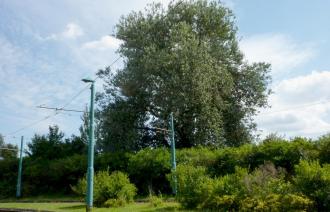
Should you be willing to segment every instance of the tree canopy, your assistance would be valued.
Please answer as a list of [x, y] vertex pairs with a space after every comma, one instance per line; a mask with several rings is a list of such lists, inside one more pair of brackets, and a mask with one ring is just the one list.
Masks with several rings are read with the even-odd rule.
[[152, 132], [146, 132], [139, 129], [147, 127], [167, 128], [169, 114], [173, 111], [177, 146], [182, 147], [189, 147], [199, 145], [226, 146], [237, 146], [251, 141], [255, 124], [252, 119], [258, 108], [266, 106], [269, 90], [267, 86], [270, 80], [268, 73], [270, 66], [264, 62], [250, 64], [244, 60], [244, 56], [239, 48], [235, 18], [232, 12], [217, 1], [191, 0], [170, 3], [166, 9], [160, 4], [149, 5], [144, 12], [133, 12], [126, 16], [121, 18], [116, 28], [116, 37], [123, 41], [118, 51], [124, 59], [124, 64], [123, 68], [114, 72], [109, 68], [99, 71], [98, 75], [105, 80], [105, 90], [97, 96], [100, 108], [98, 116], [99, 122], [99, 142], [103, 144], [103, 150], [124, 149], [135, 150], [146, 145], [153, 146], [166, 145], [165, 136]]
[[64, 133], [60, 131], [58, 125], [49, 126], [49, 131], [47, 135], [41, 135], [35, 134], [31, 142], [27, 144], [28, 148], [27, 152], [28, 156], [34, 159], [56, 159], [71, 156], [74, 154], [85, 154], [87, 149], [86, 144], [84, 140], [81, 136], [76, 136], [72, 135], [71, 138], [64, 138]]
[[0, 159], [5, 159], [3, 160], [9, 159], [13, 159], [17, 158], [18, 147], [15, 145], [9, 143], [5, 143], [3, 136], [0, 133]]

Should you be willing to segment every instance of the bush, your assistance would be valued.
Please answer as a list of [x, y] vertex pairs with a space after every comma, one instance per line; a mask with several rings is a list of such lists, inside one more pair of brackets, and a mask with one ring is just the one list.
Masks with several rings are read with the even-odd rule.
[[185, 149], [181, 149], [176, 152], [177, 163], [180, 164], [198, 166], [210, 167], [213, 166], [215, 162], [217, 157], [217, 153], [216, 151], [209, 148], [201, 147], [197, 147], [195, 148]]
[[330, 211], [330, 166], [329, 164], [322, 166], [316, 161], [309, 162], [307, 161], [302, 161], [297, 165], [295, 167], [296, 176], [293, 179], [295, 187], [297, 191], [302, 193], [310, 198], [315, 201], [317, 207], [319, 211]]
[[175, 175], [177, 179], [178, 185], [177, 195], [177, 199], [185, 208], [216, 209], [231, 210], [237, 208], [237, 203], [236, 196], [240, 193], [241, 187], [240, 179], [243, 174], [246, 173], [246, 169], [237, 169], [237, 174], [227, 175], [223, 177], [214, 179], [207, 175], [205, 167], [197, 167], [189, 165], [179, 165], [176, 172], [169, 175], [169, 179], [174, 179], [173, 175]]
[[195, 167], [190, 165], [178, 165], [176, 172], [168, 175], [168, 178], [173, 185], [173, 179], [177, 179], [177, 194], [176, 199], [186, 208], [195, 208], [203, 201], [204, 195], [212, 191], [208, 191], [208, 187], [212, 188], [212, 179], [206, 176], [206, 171], [204, 167], [199, 166]]
[[321, 164], [326, 163], [330, 164], [330, 156], [329, 158], [330, 152], [330, 134], [328, 134], [321, 137], [316, 141], [316, 145], [319, 152], [319, 158], [318, 158]]
[[[110, 176], [107, 171], [100, 171], [95, 174], [94, 179], [94, 194], [93, 196], [95, 205], [98, 206], [114, 207], [121, 206], [129, 202], [133, 201], [133, 199], [136, 194], [136, 187], [130, 183], [127, 175], [121, 172], [117, 171], [113, 172]], [[87, 183], [86, 180], [86, 176], [85, 178], [80, 179], [77, 185], [72, 188], [74, 192], [80, 195], [86, 195], [86, 187]]]
[[240, 202], [240, 211], [258, 211], [262, 212], [267, 211], [308, 211], [312, 210], [313, 205], [313, 201], [304, 196], [295, 194], [280, 195], [278, 194], [269, 194], [263, 199], [252, 197], [248, 197], [244, 199]]
[[6, 198], [11, 197], [15, 195], [17, 179], [18, 169], [18, 160], [9, 158], [5, 160], [0, 160], [0, 198]]
[[177, 200], [186, 208], [194, 208], [206, 210], [225, 211], [283, 211], [306, 210], [312, 209], [313, 201], [300, 193], [296, 193], [291, 183], [284, 180], [285, 173], [284, 169], [277, 168], [271, 163], [266, 163], [251, 173], [249, 174], [246, 169], [236, 168], [234, 173], [217, 178], [212, 178], [208, 175], [204, 167], [196, 167], [188, 165], [179, 165], [176, 173], [172, 173], [169, 177], [175, 174], [178, 181], [178, 189]]
[[268, 161], [272, 162], [276, 167], [281, 167], [285, 168], [288, 173], [292, 174], [294, 170], [294, 165], [298, 164], [301, 159], [307, 159], [307, 160], [315, 158], [315, 154], [313, 151], [315, 148], [312, 142], [306, 139], [302, 138], [296, 138], [290, 141], [282, 139], [266, 140], [262, 143], [255, 147], [252, 155], [251, 156], [251, 160], [250, 166], [251, 170], [263, 164]]
[[111, 207], [120, 207], [124, 206], [127, 202], [125, 199], [119, 198], [117, 199], [108, 199], [108, 200], [104, 202], [103, 206], [108, 208]]
[[256, 147], [253, 145], [244, 145], [240, 147], [232, 147], [223, 149], [218, 151], [217, 153], [217, 157], [216, 162], [215, 162], [213, 167], [210, 169], [213, 176], [223, 176], [229, 174], [231, 174], [235, 172], [235, 167], [249, 168], [251, 166], [250, 164], [255, 160], [251, 160], [251, 156], [253, 152], [253, 151]]
[[138, 187], [140, 195], [141, 194], [147, 195], [150, 191], [157, 193], [170, 193], [171, 190], [169, 182], [166, 178], [166, 174], [170, 173], [171, 167], [169, 149], [158, 148], [160, 149], [144, 149], [133, 155], [129, 159], [128, 168], [128, 172], [132, 182]]
[[161, 195], [159, 196], [152, 195], [150, 194], [148, 198], [148, 201], [152, 207], [158, 207], [163, 205], [163, 200]]

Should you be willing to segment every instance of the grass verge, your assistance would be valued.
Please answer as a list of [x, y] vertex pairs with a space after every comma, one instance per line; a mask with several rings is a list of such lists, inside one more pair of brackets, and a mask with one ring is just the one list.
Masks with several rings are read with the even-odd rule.
[[[0, 203], [0, 208], [9, 208], [30, 209], [34, 209], [40, 211], [44, 210], [45, 211], [66, 211], [81, 212], [85, 211], [85, 205], [82, 203], [53, 203], [55, 202], [49, 203], [34, 203], [11, 202], [7, 203]], [[148, 203], [136, 202], [126, 206], [117, 208], [94, 208], [93, 211], [98, 212], [125, 212], [129, 211], [140, 212], [145, 212], [178, 211], [183, 211], [187, 212], [187, 210], [181, 210], [179, 203], [173, 202], [165, 202], [161, 206], [155, 207]]]

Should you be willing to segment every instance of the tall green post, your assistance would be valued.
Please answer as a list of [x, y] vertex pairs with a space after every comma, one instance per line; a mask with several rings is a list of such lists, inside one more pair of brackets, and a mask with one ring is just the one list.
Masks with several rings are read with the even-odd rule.
[[24, 138], [22, 135], [21, 139], [20, 156], [19, 160], [18, 175], [17, 181], [16, 196], [17, 198], [21, 197], [21, 183], [22, 169], [23, 153], [23, 142]]
[[94, 165], [94, 99], [95, 95], [94, 84], [94, 80], [88, 79], [81, 80], [87, 83], [91, 83], [91, 93], [89, 119], [90, 117], [89, 124], [89, 133], [88, 154], [88, 161], [87, 178], [87, 182], [86, 211], [92, 211], [93, 205], [93, 185]]
[[[170, 134], [171, 141], [171, 158], [172, 172], [174, 172], [175, 174], [176, 169], [176, 164], [175, 141], [174, 126], [173, 113], [171, 113], [170, 116], [170, 127], [171, 135]], [[176, 196], [177, 190], [177, 180], [176, 175], [174, 175], [173, 183], [173, 192]]]

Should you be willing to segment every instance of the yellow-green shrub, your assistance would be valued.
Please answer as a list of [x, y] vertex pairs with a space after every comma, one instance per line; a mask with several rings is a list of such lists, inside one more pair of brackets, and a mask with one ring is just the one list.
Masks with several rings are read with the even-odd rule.
[[[110, 176], [107, 171], [99, 171], [94, 176], [94, 186], [93, 199], [96, 206], [106, 206], [110, 207], [113, 206], [118, 207], [116, 206], [121, 206], [129, 202], [133, 201], [133, 199], [136, 194], [136, 187], [132, 184], [130, 182], [127, 175], [121, 172], [117, 171], [113, 172]], [[84, 195], [86, 192], [86, 176], [78, 181], [77, 185], [73, 187], [73, 190], [80, 195]]]

